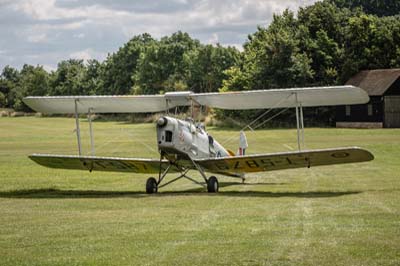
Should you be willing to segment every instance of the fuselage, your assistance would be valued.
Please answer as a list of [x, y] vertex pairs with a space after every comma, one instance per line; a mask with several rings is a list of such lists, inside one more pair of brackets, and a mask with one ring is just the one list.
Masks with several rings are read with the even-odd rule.
[[192, 119], [182, 120], [167, 116], [163, 116], [157, 120], [157, 142], [160, 153], [171, 161], [179, 160], [198, 159], [230, 156], [229, 152], [210, 135], [206, 132], [203, 126], [199, 123], [194, 123]]

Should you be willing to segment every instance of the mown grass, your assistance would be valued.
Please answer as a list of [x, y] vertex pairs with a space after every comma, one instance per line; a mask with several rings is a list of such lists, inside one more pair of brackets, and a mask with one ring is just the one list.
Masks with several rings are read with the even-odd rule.
[[[49, 169], [36, 165], [28, 159], [27, 155], [34, 152], [47, 153], [76, 154], [76, 143], [73, 119], [22, 117], [18, 118], [0, 118], [0, 265], [398, 265], [400, 261], [400, 129], [367, 130], [306, 128], [306, 144], [308, 148], [351, 146], [357, 145], [369, 149], [376, 157], [374, 161], [365, 163], [253, 174], [249, 176], [246, 184], [240, 184], [239, 180], [219, 177], [222, 187], [220, 193], [212, 195], [195, 185], [185, 181], [180, 181], [164, 188], [159, 194], [149, 196], [144, 193], [145, 175], [114, 173], [94, 173]], [[154, 124], [127, 124], [119, 122], [94, 122], [97, 155], [157, 158]], [[296, 130], [265, 130], [246, 133], [250, 146], [248, 153], [283, 151], [296, 148]], [[210, 132], [222, 143], [231, 137], [236, 136], [227, 146], [236, 151], [238, 132], [210, 127]], [[82, 119], [84, 152], [89, 152], [87, 123]]]

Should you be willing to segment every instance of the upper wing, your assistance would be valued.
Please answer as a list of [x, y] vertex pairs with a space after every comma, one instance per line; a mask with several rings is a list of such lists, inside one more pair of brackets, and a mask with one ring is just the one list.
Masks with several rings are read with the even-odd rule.
[[268, 171], [295, 168], [316, 166], [337, 164], [361, 162], [373, 160], [374, 156], [369, 151], [356, 147], [351, 147], [349, 148], [325, 149], [294, 152], [287, 152], [267, 154], [258, 155], [238, 156], [219, 158], [197, 160], [196, 162], [207, 171], [216, 173], [220, 173], [230, 175], [237, 175], [242, 173]]
[[78, 113], [88, 113], [89, 108], [95, 113], [126, 113], [149, 112], [157, 112], [167, 110], [167, 105], [163, 95], [150, 95], [148, 96], [55, 96], [33, 97], [28, 97], [24, 98], [24, 102], [31, 108], [39, 112], [52, 114], [50, 113], [64, 114], [75, 113], [75, 102], [76, 100]]
[[44, 113], [56, 113], [60, 114], [75, 113], [75, 102], [78, 113], [88, 113], [89, 108], [94, 113], [135, 113], [158, 112], [163, 111], [178, 106], [189, 106], [193, 100], [202, 105], [223, 109], [258, 109], [295, 107], [300, 103], [303, 107], [312, 106], [321, 106], [338, 105], [361, 104], [369, 101], [369, 97], [366, 92], [357, 87], [351, 86], [333, 86], [331, 87], [297, 88], [287, 89], [280, 89], [245, 91], [221, 93], [209, 93], [197, 94], [189, 91], [183, 92], [169, 92], [163, 95], [142, 95], [134, 96], [130, 95], [122, 96], [58, 96], [28, 97], [24, 98], [24, 102], [34, 110]]
[[[162, 170], [166, 169], [169, 164], [167, 160], [163, 160], [160, 165], [160, 161], [155, 159], [143, 159], [129, 158], [107, 157], [85, 156], [63, 155], [34, 154], [29, 156], [30, 159], [41, 165], [52, 168], [71, 169], [84, 170], [124, 172], [145, 173], [159, 173], [160, 167], [161, 165]], [[170, 172], [179, 172], [179, 169], [175, 166], [171, 166]]]
[[104, 95], [80, 96], [32, 96], [24, 98], [23, 100], [31, 109], [44, 113], [51, 113], [62, 114], [75, 113], [75, 102], [77, 109], [77, 113], [87, 113], [90, 108], [92, 113], [137, 113], [160, 112], [178, 106], [187, 106], [191, 104], [190, 98], [191, 92], [189, 91], [185, 92], [168, 92], [163, 95], [120, 95], [108, 96]]
[[361, 104], [366, 103], [370, 100], [368, 94], [360, 88], [352, 86], [332, 86], [328, 87], [318, 87], [304, 88], [282, 89], [261, 90], [249, 91], [244, 91], [221, 93], [211, 93], [197, 94], [190, 96], [202, 105], [223, 109], [231, 109], [235, 110], [254, 109], [280, 108], [295, 107], [300, 103], [303, 107], [320, 106], [342, 105]]

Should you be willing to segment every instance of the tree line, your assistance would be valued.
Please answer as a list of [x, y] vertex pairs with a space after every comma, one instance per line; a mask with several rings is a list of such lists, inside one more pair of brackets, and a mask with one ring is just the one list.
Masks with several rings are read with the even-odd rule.
[[238, 65], [241, 59], [241, 53], [236, 48], [217, 45], [205, 45], [190, 37], [187, 33], [179, 32], [157, 40], [147, 33], [133, 37], [130, 41], [123, 45], [117, 52], [110, 54], [104, 62], [93, 60], [84, 61], [75, 59], [66, 60], [59, 63], [56, 70], [49, 73], [41, 66], [33, 66], [25, 64], [20, 71], [9, 66], [4, 67], [0, 77], [0, 107], [11, 108], [22, 111], [29, 111], [28, 107], [23, 104], [22, 98], [28, 95], [34, 96], [45, 95], [114, 95], [137, 94], [157, 94], [172, 91], [191, 90], [195, 92], [209, 92], [216, 91], [222, 86], [222, 82], [228, 76], [223, 72], [234, 65]]
[[[95, 60], [86, 61], [71, 59], [60, 62], [55, 71], [47, 72], [40, 66], [23, 65], [21, 71], [6, 65], [0, 76], [0, 107], [12, 108], [23, 111], [30, 111], [22, 102], [22, 98], [28, 95], [97, 95], [152, 94], [164, 93], [168, 91], [190, 90], [196, 92], [208, 92], [246, 90], [343, 84], [360, 70], [382, 68], [400, 68], [400, 2], [393, 0], [325, 0], [298, 10], [297, 15], [289, 10], [274, 15], [272, 22], [266, 27], [259, 26], [254, 33], [250, 34], [241, 51], [233, 47], [224, 47], [220, 45], [206, 45], [190, 37], [188, 33], [178, 32], [158, 40], [146, 33], [134, 37], [117, 51], [111, 54], [102, 62]], [[247, 118], [254, 116], [255, 112], [236, 112], [218, 111], [220, 115]], [[333, 114], [328, 110], [328, 116]]]

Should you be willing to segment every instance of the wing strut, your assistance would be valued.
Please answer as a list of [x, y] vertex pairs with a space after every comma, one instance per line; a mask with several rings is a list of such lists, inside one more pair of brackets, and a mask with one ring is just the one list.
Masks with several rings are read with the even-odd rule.
[[[80, 157], [82, 154], [81, 138], [80, 131], [80, 126], [78, 108], [78, 103], [79, 99], [75, 99], [74, 101], [75, 107], [75, 113], [76, 131], [78, 147], [78, 153]], [[93, 132], [92, 120], [93, 108], [88, 108], [88, 113], [87, 115], [89, 123], [90, 142], [91, 148], [91, 155], [94, 156], [95, 156], [95, 152]]]
[[75, 114], [76, 126], [76, 130], [78, 146], [78, 153], [80, 157], [82, 155], [81, 146], [80, 130], [79, 119], [78, 108], [77, 104], [79, 100], [77, 99], [76, 98], [74, 102], [75, 106]]
[[296, 104], [295, 108], [296, 112], [296, 118], [297, 132], [297, 136], [298, 150], [301, 151], [302, 147], [303, 149], [305, 145], [304, 142], [304, 126], [303, 111], [302, 104], [298, 101], [298, 97], [297, 92], [295, 92]]
[[304, 149], [305, 147], [305, 138], [304, 129], [303, 108], [301, 102], [300, 104], [300, 121], [302, 136], [302, 145]]
[[92, 118], [91, 119], [92, 112], [92, 108], [89, 108], [88, 111], [88, 115], [89, 127], [90, 135], [91, 151], [91, 155], [94, 156], [95, 156], [95, 152], [94, 141], [93, 135]]

